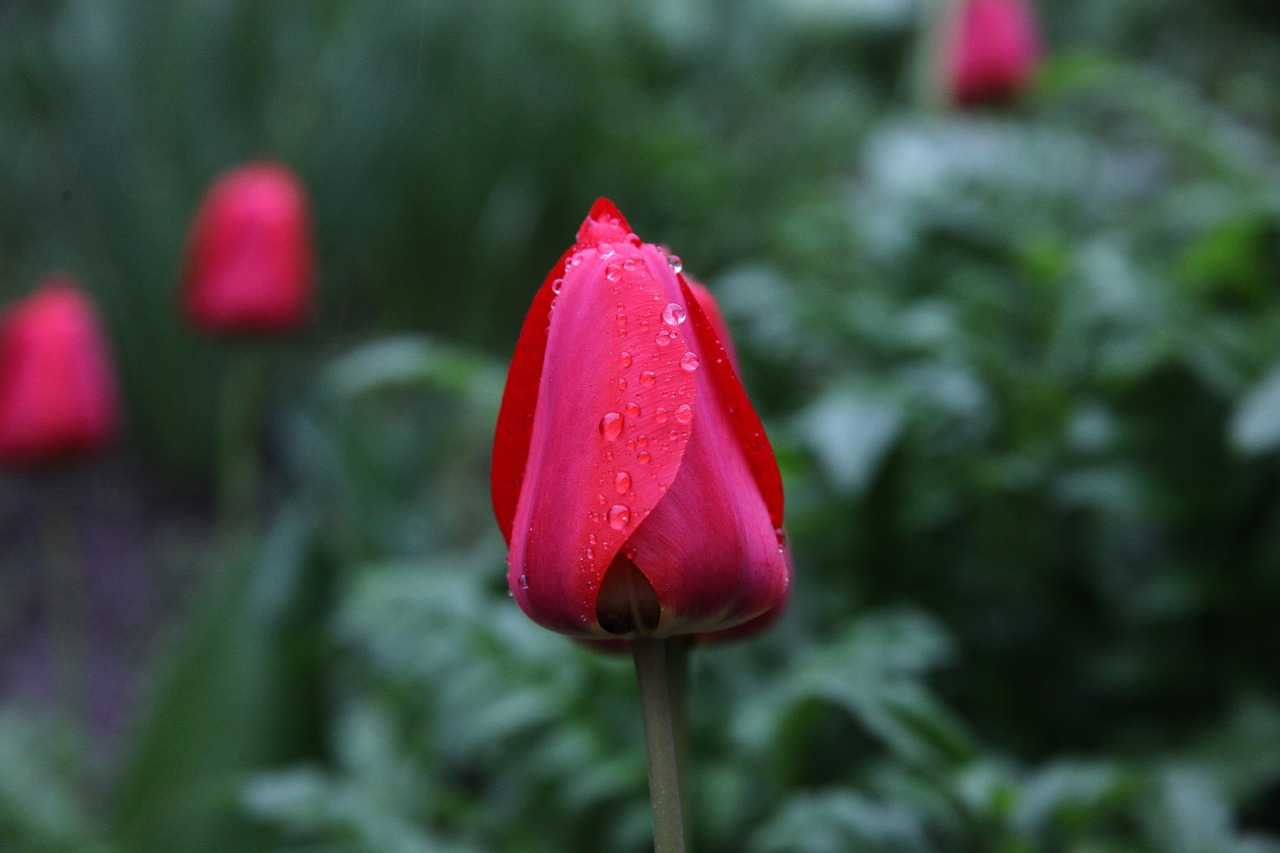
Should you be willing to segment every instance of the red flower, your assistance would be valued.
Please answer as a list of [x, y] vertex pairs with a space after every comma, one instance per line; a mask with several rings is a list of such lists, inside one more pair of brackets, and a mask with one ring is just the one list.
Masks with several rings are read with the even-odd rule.
[[37, 292], [11, 309], [0, 324], [0, 461], [12, 465], [29, 465], [61, 460], [71, 456], [95, 453], [111, 442], [119, 429], [120, 413], [116, 387], [106, 343], [92, 305], [67, 276], [56, 276], [48, 278]]
[[791, 568], [781, 534], [783, 499], [780, 476], [768, 440], [739, 380], [715, 323], [667, 253], [641, 241], [610, 202], [601, 198], [579, 230], [577, 243], [557, 263], [536, 295], [516, 346], [497, 424], [492, 471], [492, 495], [497, 519], [510, 548], [507, 579], [523, 611], [543, 626], [583, 639], [716, 632], [762, 617], [786, 599]]
[[311, 233], [306, 193], [297, 178], [283, 166], [270, 163], [256, 163], [237, 168], [218, 179], [209, 190], [198, 211], [189, 237], [183, 286], [184, 306], [188, 319], [197, 329], [216, 334], [287, 334], [306, 321], [310, 305], [314, 275]]
[[953, 101], [962, 105], [1008, 101], [1027, 88], [1039, 64], [1041, 49], [1034, 11], [1028, 0], [960, 0], [950, 24], [946, 46], [947, 80]]

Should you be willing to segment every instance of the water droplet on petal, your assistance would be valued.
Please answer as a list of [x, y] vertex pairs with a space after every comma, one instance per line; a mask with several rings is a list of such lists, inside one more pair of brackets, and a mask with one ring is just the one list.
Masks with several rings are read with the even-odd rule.
[[687, 372], [693, 372], [699, 367], [699, 358], [694, 352], [687, 352], [680, 358], [680, 365], [681, 369]]
[[672, 254], [668, 256], [668, 262], [670, 266], [675, 273], [680, 273], [683, 267], [681, 258], [677, 255]]
[[614, 441], [620, 434], [624, 426], [622, 414], [614, 412], [609, 412], [604, 415], [601, 420], [599, 425], [599, 429], [602, 436], [606, 441]]
[[594, 560], [594, 550], [589, 547], [584, 550], [584, 558], [588, 561]]
[[626, 351], [622, 351], [619, 355], [619, 364], [623, 369], [631, 366], [633, 362], [633, 359], [630, 353]]
[[648, 439], [646, 435], [641, 434], [636, 437], [636, 441], [637, 445], [643, 447], [648, 443]]
[[631, 478], [628, 472], [624, 471], [618, 471], [614, 477], [614, 485], [615, 491], [619, 494], [624, 494], [631, 488], [632, 482]]
[[522, 573], [518, 578], [518, 584], [522, 590], [527, 590], [529, 587], [529, 580], [527, 575]]
[[629, 418], [637, 418], [640, 414], [641, 410], [639, 406], [636, 402], [632, 401], [627, 403], [624, 409], [625, 415]]
[[665, 347], [671, 342], [667, 332], [664, 329], [663, 331], [659, 331], [655, 339], [656, 346]]
[[628, 384], [626, 378], [619, 378], [616, 383], [617, 388], [620, 390], [626, 390]]
[[663, 311], [662, 316], [663, 322], [669, 325], [674, 326], [684, 323], [687, 318], [687, 312], [682, 306], [676, 303], [669, 303]]
[[640, 384], [645, 387], [652, 387], [656, 382], [656, 374], [652, 371], [645, 370], [640, 373], [639, 380]]
[[621, 276], [621, 268], [617, 263], [607, 265], [605, 275], [606, 279], [612, 282], [616, 282], [620, 280]]
[[610, 257], [614, 254], [614, 249], [612, 245], [608, 243], [600, 243], [598, 247], [599, 256], [603, 259], [606, 259]]
[[627, 316], [623, 311], [619, 311], [616, 316], [616, 321], [619, 326], [624, 326], [627, 322]]
[[642, 464], [647, 464], [650, 460], [651, 456], [649, 452], [645, 450], [640, 450], [636, 452], [635, 457], [636, 461]]
[[625, 528], [630, 520], [630, 511], [629, 507], [620, 504], [611, 506], [608, 512], [608, 520], [611, 527], [616, 530], [621, 530]]
[[785, 548], [787, 540], [785, 532], [781, 527], [774, 529], [779, 550], [781, 553]]
[[654, 411], [654, 418], [657, 423], [665, 423], [668, 418], [668, 410], [664, 407], [657, 407]]
[[632, 271], [636, 269], [636, 263], [633, 258], [629, 258], [625, 260], [623, 267], [628, 271]]
[[557, 278], [552, 281], [551, 288], [553, 294], [559, 294], [563, 286], [563, 278]]
[[675, 417], [678, 422], [686, 424], [691, 422], [693, 418], [693, 412], [692, 407], [688, 404], [681, 404], [675, 408]]

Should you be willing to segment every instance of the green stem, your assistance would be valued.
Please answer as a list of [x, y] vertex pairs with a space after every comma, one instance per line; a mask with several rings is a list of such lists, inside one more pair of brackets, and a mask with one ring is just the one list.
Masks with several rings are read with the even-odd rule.
[[689, 799], [691, 792], [689, 781], [690, 746], [689, 742], [687, 689], [689, 678], [689, 653], [691, 646], [691, 639], [688, 635], [669, 638], [665, 644], [670, 697], [672, 726], [683, 811], [689, 813]]
[[50, 479], [40, 484], [42, 500], [39, 513], [52, 677], [57, 708], [68, 719], [82, 725], [88, 725], [88, 624], [88, 603], [76, 541], [77, 527], [71, 505], [69, 485], [58, 475], [62, 472], [51, 472]]
[[655, 853], [682, 853], [686, 850], [683, 807], [681, 761], [677, 744], [677, 727], [683, 729], [683, 708], [675, 710], [671, 669], [683, 670], [683, 663], [677, 661], [688, 653], [685, 641], [640, 637], [631, 642], [637, 678], [646, 745], [655, 841]]
[[260, 396], [261, 374], [256, 352], [248, 349], [233, 351], [223, 373], [219, 409], [218, 507], [220, 524], [225, 532], [239, 527], [251, 519], [258, 497], [258, 450], [260, 419]]

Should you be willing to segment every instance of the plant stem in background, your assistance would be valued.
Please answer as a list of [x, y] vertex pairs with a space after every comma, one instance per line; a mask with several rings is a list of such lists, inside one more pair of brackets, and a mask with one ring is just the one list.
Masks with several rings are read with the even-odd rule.
[[644, 727], [654, 827], [655, 853], [684, 853], [685, 845], [682, 761], [678, 741], [684, 738], [683, 684], [689, 643], [683, 638], [674, 639], [637, 638], [631, 641]]
[[261, 421], [261, 366], [257, 351], [244, 345], [236, 345], [231, 352], [222, 377], [221, 397], [219, 401], [219, 447], [217, 495], [219, 521], [224, 531], [235, 529], [247, 523], [251, 518], [258, 499], [259, 477], [259, 445]]
[[38, 509], [45, 590], [50, 662], [56, 707], [67, 719], [84, 726], [89, 725], [88, 661], [88, 605], [84, 576], [77, 545], [77, 527], [70, 497], [70, 483], [60, 475], [64, 472], [51, 472], [50, 476], [39, 484], [41, 499]]

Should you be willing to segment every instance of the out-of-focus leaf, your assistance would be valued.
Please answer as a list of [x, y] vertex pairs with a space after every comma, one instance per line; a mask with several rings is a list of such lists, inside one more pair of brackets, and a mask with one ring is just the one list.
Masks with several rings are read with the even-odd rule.
[[780, 813], [754, 835], [748, 849], [756, 853], [845, 853], [852, 850], [886, 853], [926, 853], [939, 849], [930, 842], [927, 831], [913, 814], [895, 805], [876, 801], [854, 792], [833, 791], [825, 793], [794, 797]]
[[322, 381], [326, 390], [345, 401], [366, 394], [397, 387], [422, 385], [435, 387], [471, 398], [476, 407], [476, 417], [490, 418], [496, 413], [502, 389], [503, 374], [498, 365], [478, 355], [424, 336], [405, 336], [380, 340], [359, 347], [347, 353], [330, 364]]
[[1240, 399], [1230, 418], [1228, 437], [1233, 447], [1242, 453], [1255, 454], [1268, 452], [1280, 445], [1280, 366], [1276, 366]]
[[860, 496], [866, 491], [886, 454], [890, 451], [902, 428], [903, 414], [900, 407], [892, 401], [858, 387], [835, 387], [799, 415], [797, 430], [818, 458], [822, 469], [840, 491], [850, 496]]
[[107, 846], [93, 837], [92, 823], [85, 809], [84, 792], [76, 787], [85, 783], [84, 747], [70, 730], [60, 728], [49, 717], [39, 720], [22, 712], [16, 707], [0, 707], [0, 849], [22, 853], [105, 853]]
[[314, 566], [308, 559], [310, 532], [302, 516], [287, 507], [276, 520], [260, 553], [231, 560], [211, 578], [192, 618], [151, 688], [148, 704], [132, 741], [114, 815], [113, 836], [123, 848], [136, 851], [255, 849], [259, 842], [237, 813], [240, 777], [252, 767], [308, 749], [319, 696], [313, 667], [319, 653]]

